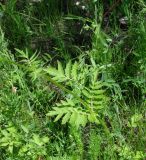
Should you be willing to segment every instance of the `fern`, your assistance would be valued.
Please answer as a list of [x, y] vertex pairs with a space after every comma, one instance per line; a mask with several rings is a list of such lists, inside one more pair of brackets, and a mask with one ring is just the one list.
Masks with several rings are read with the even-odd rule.
[[25, 72], [29, 73], [29, 75], [32, 81], [34, 81], [39, 78], [42, 77], [43, 66], [44, 64], [41, 60], [40, 62], [38, 55], [36, 51], [33, 55], [29, 55], [29, 53], [27, 49], [25, 50], [27, 51], [23, 51], [15, 48], [15, 49], [19, 54], [19, 56], [18, 56], [20, 60], [19, 61], [21, 64], [25, 64], [25, 68], [24, 65], [23, 66], [23, 67], [25, 70]]
[[76, 108], [69, 106], [71, 107], [54, 107], [54, 110], [49, 112], [47, 115], [49, 116], [53, 116], [56, 115], [56, 117], [54, 121], [55, 122], [62, 118], [62, 124], [66, 124], [68, 121], [71, 125], [75, 125], [77, 128], [81, 125], [84, 126], [86, 125], [88, 114], [87, 116], [86, 112], [83, 112], [83, 111]]
[[[62, 119], [62, 124], [66, 124], [68, 122], [72, 125], [76, 126], [77, 128], [80, 126], [85, 126], [87, 122], [99, 123], [98, 117], [99, 118], [100, 117], [98, 111], [102, 109], [106, 106], [107, 98], [104, 94], [105, 91], [101, 88], [104, 86], [102, 82], [97, 80], [98, 73], [98, 69], [92, 66], [85, 65], [83, 66], [76, 62], [72, 65], [71, 61], [66, 64], [65, 70], [60, 62], [58, 62], [58, 69], [51, 67], [50, 67], [46, 70], [53, 79], [54, 80], [61, 83], [65, 84], [66, 89], [69, 86], [73, 90], [70, 90], [70, 92], [66, 94], [66, 98], [65, 100], [61, 100], [60, 103], [56, 103], [56, 104], [52, 111], [51, 111], [46, 115], [49, 116], [56, 116], [54, 122], [58, 121], [58, 120]], [[80, 82], [82, 81], [83, 83]]]
[[48, 67], [45, 71], [51, 75], [55, 81], [56, 80], [58, 82], [66, 82], [68, 80], [77, 80], [77, 73], [78, 67], [78, 63], [76, 62], [72, 65], [70, 60], [66, 65], [65, 70], [63, 70], [63, 68], [62, 64], [58, 61], [58, 67], [57, 69], [53, 67]]

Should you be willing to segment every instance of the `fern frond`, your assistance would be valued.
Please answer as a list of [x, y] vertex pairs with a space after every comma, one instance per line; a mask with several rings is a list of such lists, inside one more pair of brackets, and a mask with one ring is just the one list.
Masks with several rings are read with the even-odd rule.
[[45, 71], [47, 71], [47, 73], [50, 73], [48, 74], [55, 77], [59, 75], [58, 70], [56, 68], [52, 67], [48, 67]]
[[72, 106], [72, 107], [76, 105], [76, 102], [71, 100], [72, 99], [66, 99], [66, 101], [62, 100], [60, 101], [62, 102], [55, 104], [58, 106]]
[[51, 67], [51, 66], [44, 70], [48, 73], [48, 74], [52, 76], [55, 81], [60, 82], [66, 82], [68, 80], [77, 80], [78, 74], [77, 72], [78, 68], [78, 64], [76, 61], [73, 65], [70, 60], [66, 65], [65, 69], [64, 70], [62, 65], [58, 60], [58, 67], [57, 69], [53, 67]]
[[86, 112], [84, 112], [77, 108], [74, 108], [70, 106], [71, 107], [61, 107], [61, 108], [56, 107], [52, 108], [55, 110], [49, 112], [47, 115], [47, 116], [51, 116], [49, 117], [56, 115], [56, 117], [54, 121], [55, 122], [61, 119], [62, 119], [62, 124], [66, 124], [68, 122], [72, 125], [77, 127], [77, 129], [80, 125], [85, 126], [87, 122], [88, 114], [87, 116]]
[[95, 82], [93, 86], [92, 83], [89, 88], [86, 87], [82, 92], [84, 96], [84, 98], [86, 102], [90, 107], [91, 108], [96, 110], [100, 109], [104, 107], [105, 99], [106, 101], [106, 95], [105, 97], [104, 92], [106, 91], [102, 90], [102, 86], [101, 83], [103, 82], [96, 82], [96, 84]]
[[76, 126], [77, 128], [80, 126], [85, 126], [87, 122], [96, 123], [100, 124], [99, 123], [99, 110], [100, 110], [105, 107], [106, 103], [107, 100], [105, 95], [104, 94], [103, 86], [103, 82], [97, 80], [98, 70], [94, 64], [94, 67], [87, 65], [80, 65], [80, 64], [76, 62], [73, 65], [70, 60], [66, 65], [64, 71], [62, 65], [59, 61], [58, 64], [58, 69], [53, 68], [49, 67], [47, 71], [53, 78], [55, 81], [60, 82], [66, 82], [64, 86], [68, 86], [73, 90], [68, 93], [72, 95], [72, 96], [65, 95], [69, 98], [64, 99], [66, 100], [61, 100], [60, 103], [57, 103], [55, 108], [54, 106], [53, 111], [51, 111], [46, 115], [51, 116], [56, 116], [55, 121], [54, 119], [55, 122], [61, 119], [62, 119], [62, 124], [70, 123], [72, 125]]

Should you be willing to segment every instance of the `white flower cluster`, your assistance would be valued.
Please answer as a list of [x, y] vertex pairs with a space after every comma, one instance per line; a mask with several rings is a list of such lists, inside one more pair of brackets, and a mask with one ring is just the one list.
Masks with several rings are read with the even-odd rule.
[[[78, 6], [80, 6], [81, 2], [80, 4], [80, 1], [76, 1], [75, 5]], [[84, 10], [87, 8], [83, 5], [81, 5], [81, 8]]]
[[79, 4], [80, 6], [80, 2], [78, 1], [74, 4], [78, 6]]

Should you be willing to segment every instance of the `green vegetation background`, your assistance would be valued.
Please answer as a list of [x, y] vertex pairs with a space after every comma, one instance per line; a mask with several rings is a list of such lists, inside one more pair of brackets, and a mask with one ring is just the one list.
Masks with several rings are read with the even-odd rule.
[[102, 0], [38, 0], [2, 0], [0, 3], [0, 156], [0, 160], [109, 160], [146, 160], [146, 2], [143, 0], [116, 0]]

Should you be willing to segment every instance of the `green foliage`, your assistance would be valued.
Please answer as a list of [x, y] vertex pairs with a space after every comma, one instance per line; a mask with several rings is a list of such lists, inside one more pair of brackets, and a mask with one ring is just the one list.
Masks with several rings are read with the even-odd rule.
[[19, 132], [15, 129], [17, 128], [11, 127], [9, 127], [1, 131], [1, 135], [0, 146], [2, 147], [6, 147], [9, 153], [10, 152], [11, 154], [14, 153], [13, 148], [15, 147], [19, 147], [21, 144], [21, 140], [20, 142], [21, 136], [17, 133]]
[[7, 152], [7, 154], [12, 156], [12, 158], [14, 154], [15, 155], [21, 158], [21, 157], [25, 158], [26, 157], [34, 158], [34, 159], [41, 155], [45, 155], [47, 154], [45, 145], [49, 142], [49, 138], [47, 136], [41, 137], [37, 134], [28, 135], [30, 133], [27, 127], [21, 126], [21, 132], [19, 132], [17, 128], [12, 124], [8, 124], [5, 128], [1, 130], [0, 137], [1, 135], [0, 145], [1, 149], [5, 149]]
[[[65, 83], [66, 85], [71, 87], [71, 93], [69, 90], [69, 94], [65, 95], [65, 100], [61, 100], [61, 102], [56, 104], [58, 106], [53, 108], [53, 111], [51, 111], [46, 115], [51, 116], [57, 115], [55, 116], [57, 116], [54, 121], [56, 122], [62, 118], [62, 124], [68, 123], [69, 121], [71, 125], [75, 125], [78, 128], [80, 125], [85, 126], [88, 121], [94, 123], [99, 123], [98, 116], [99, 118], [99, 114], [98, 112], [102, 109], [106, 107], [106, 103], [107, 99], [102, 88], [103, 86], [102, 82], [97, 80], [98, 74], [98, 68], [94, 68], [93, 66], [80, 66], [80, 64], [76, 62], [73, 64], [70, 63], [72, 62], [68, 62], [65, 68], [64, 70], [62, 66], [62, 65], [59, 61], [58, 64], [58, 69], [57, 69], [50, 67], [46, 70], [53, 78], [54, 81]], [[84, 76], [86, 72], [87, 76]], [[70, 94], [73, 93], [72, 95]]]
[[101, 150], [100, 146], [101, 148], [101, 137], [97, 134], [95, 130], [92, 130], [90, 134], [90, 138], [89, 151], [88, 150], [89, 154], [89, 158], [90, 156], [92, 160], [93, 158], [93, 160], [97, 158], [100, 153], [100, 148]]
[[23, 159], [32, 160], [98, 160], [142, 160], [146, 159], [145, 149], [146, 135], [146, 53], [146, 24], [145, 20], [146, 4], [144, 0], [107, 1], [87, 0], [76, 1], [58, 0], [28, 0], [24, 1], [18, 0], [4, 0], [0, 2], [0, 155], [2, 160], [19, 160]]
[[139, 151], [136, 152], [136, 154], [132, 151], [131, 147], [130, 147], [126, 145], [125, 145], [121, 147], [115, 146], [115, 148], [118, 152], [120, 157], [120, 160], [124, 160], [122, 159], [128, 160], [135, 159], [139, 160], [144, 159], [145, 156], [144, 156], [143, 152]]

